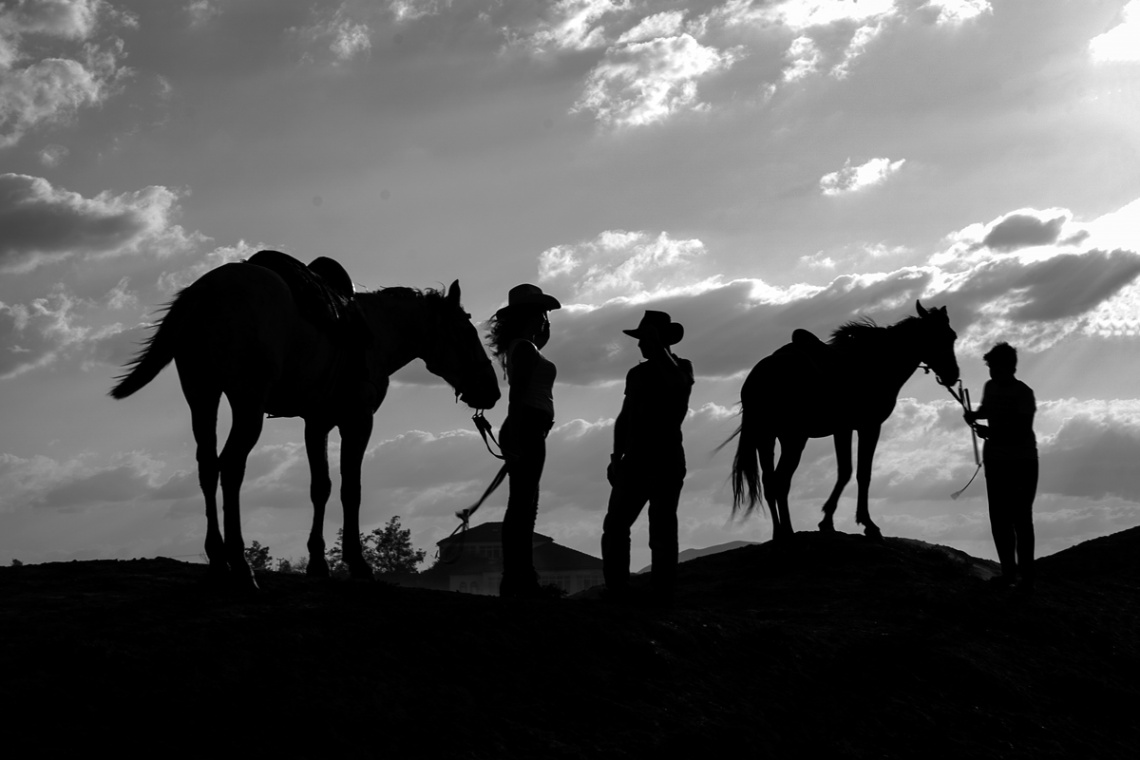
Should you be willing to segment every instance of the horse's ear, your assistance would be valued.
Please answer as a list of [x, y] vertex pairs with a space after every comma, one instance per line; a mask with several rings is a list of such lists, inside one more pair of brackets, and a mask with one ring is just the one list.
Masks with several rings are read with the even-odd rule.
[[921, 304], [920, 300], [916, 300], [916, 306], [917, 312], [920, 317], [927, 317], [928, 312]]
[[449, 289], [447, 299], [448, 297], [448, 302], [457, 307], [460, 305], [461, 299], [461, 292], [459, 280], [454, 280]]

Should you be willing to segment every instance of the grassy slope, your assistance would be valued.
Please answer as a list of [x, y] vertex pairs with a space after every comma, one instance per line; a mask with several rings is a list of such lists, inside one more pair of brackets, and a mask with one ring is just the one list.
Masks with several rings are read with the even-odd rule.
[[0, 569], [0, 669], [5, 745], [53, 752], [109, 748], [119, 754], [198, 754], [216, 749], [294, 756], [340, 753], [469, 757], [642, 757], [652, 750], [703, 756], [738, 749], [790, 757], [810, 750], [853, 757], [1130, 757], [1140, 741], [1135, 714], [1140, 695], [1140, 528], [1080, 545], [1042, 561], [1039, 591], [1031, 598], [988, 588], [982, 581], [993, 565], [945, 548], [897, 538], [875, 545], [855, 536], [801, 533], [790, 546], [754, 545], [684, 563], [678, 603], [672, 610], [626, 609], [590, 600], [524, 602], [275, 574], [261, 576], [263, 592], [253, 599], [219, 593], [203, 583], [204, 567], [164, 560], [77, 562]]

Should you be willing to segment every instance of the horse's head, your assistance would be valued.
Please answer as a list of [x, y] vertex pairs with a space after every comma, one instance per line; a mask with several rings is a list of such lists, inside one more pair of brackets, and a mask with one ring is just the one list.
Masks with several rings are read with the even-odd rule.
[[954, 350], [957, 335], [950, 325], [946, 307], [936, 307], [928, 310], [923, 307], [920, 302], [916, 301], [917, 312], [920, 319], [922, 341], [919, 350], [919, 359], [935, 372], [938, 383], [948, 387], [954, 386], [959, 381], [959, 369]]
[[454, 281], [446, 295], [439, 299], [422, 328], [424, 332], [421, 354], [429, 371], [442, 378], [455, 389], [457, 397], [473, 409], [491, 409], [501, 396], [496, 375], [476, 328], [460, 303], [461, 293], [459, 283]]

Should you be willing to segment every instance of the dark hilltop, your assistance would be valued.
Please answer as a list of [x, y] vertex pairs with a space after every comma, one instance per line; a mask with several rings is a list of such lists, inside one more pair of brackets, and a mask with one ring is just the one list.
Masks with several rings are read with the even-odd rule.
[[0, 569], [0, 677], [5, 749], [14, 757], [110, 752], [117, 756], [355, 756], [487, 758], [710, 757], [743, 750], [751, 757], [958, 758], [1133, 757], [1140, 738], [1140, 533], [1140, 527], [1082, 544], [1040, 561], [1037, 590], [1030, 595], [986, 585], [995, 565], [943, 547], [897, 537], [877, 544], [853, 535], [796, 534], [787, 545], [760, 543], [681, 564], [677, 603], [672, 608], [620, 607], [594, 598], [518, 601], [274, 573], [258, 575], [263, 591], [254, 597], [222, 593], [204, 584], [205, 567], [165, 559], [58, 563]]

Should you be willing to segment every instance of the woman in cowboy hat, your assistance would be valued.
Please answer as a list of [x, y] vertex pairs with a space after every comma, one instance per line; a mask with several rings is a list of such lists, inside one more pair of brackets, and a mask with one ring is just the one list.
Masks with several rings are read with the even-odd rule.
[[500, 595], [506, 597], [542, 596], [532, 558], [532, 538], [537, 516], [540, 480], [545, 461], [545, 439], [553, 424], [554, 414], [552, 391], [556, 375], [556, 366], [540, 353], [550, 338], [549, 311], [561, 308], [560, 302], [533, 284], [521, 284], [509, 290], [508, 305], [497, 311], [489, 321], [488, 342], [492, 353], [502, 364], [510, 387], [508, 413], [500, 432], [500, 442], [507, 459], [510, 482], [507, 508], [502, 527], [503, 574], [500, 586]]

